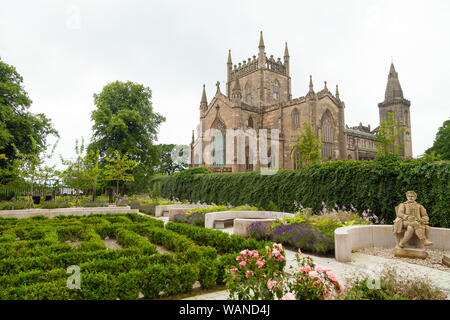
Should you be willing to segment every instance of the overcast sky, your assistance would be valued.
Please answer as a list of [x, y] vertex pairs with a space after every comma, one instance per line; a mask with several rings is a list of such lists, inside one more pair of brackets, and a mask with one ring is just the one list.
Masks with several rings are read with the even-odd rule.
[[223, 1], [100, 1], [96, 0], [78, 1], [40, 1], [0, 0], [0, 55], [3, 61], [14, 66], [24, 78], [24, 85], [32, 100], [31, 113], [44, 113], [51, 118], [61, 137], [56, 153], [67, 157], [74, 156], [75, 139], [84, 137], [87, 143], [91, 136], [91, 113], [94, 108], [93, 94], [101, 91], [104, 85], [115, 80], [139, 82], [152, 89], [154, 109], [166, 117], [158, 136], [158, 143], [189, 144], [191, 139], [191, 132], [198, 124], [202, 84], [206, 85], [208, 101], [212, 100], [217, 80], [225, 92], [227, 52], [230, 48], [234, 65], [258, 53], [259, 31], [263, 31], [267, 56], [283, 57], [284, 43], [288, 42], [290, 55], [293, 98], [306, 95], [311, 74], [317, 92], [326, 80], [331, 91], [339, 83], [341, 99], [346, 103], [345, 118], [347, 125], [370, 124], [373, 129], [379, 124], [378, 103], [383, 101], [391, 57], [398, 72], [405, 98], [411, 101], [411, 117], [413, 152], [415, 158], [433, 144], [437, 130], [450, 115], [449, 57], [450, 1], [343, 0], [335, 1], [265, 1], [259, 0]]

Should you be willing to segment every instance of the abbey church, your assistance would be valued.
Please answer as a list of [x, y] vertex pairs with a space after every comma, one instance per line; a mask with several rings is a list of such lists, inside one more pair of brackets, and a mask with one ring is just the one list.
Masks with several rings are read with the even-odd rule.
[[[365, 160], [373, 159], [376, 154], [376, 141], [375, 134], [378, 129], [364, 126], [348, 127], [345, 123], [345, 104], [340, 96], [338, 86], [331, 92], [325, 82], [320, 92], [314, 89], [312, 75], [309, 80], [309, 88], [303, 97], [293, 98], [291, 93], [290, 56], [286, 42], [283, 60], [266, 56], [263, 36], [261, 31], [257, 55], [234, 66], [229, 50], [227, 65], [227, 78], [225, 92], [222, 92], [218, 81], [215, 95], [208, 104], [204, 85], [200, 105], [200, 121], [195, 138], [193, 130], [190, 151], [190, 167], [201, 166], [209, 167], [216, 172], [237, 172], [257, 170], [263, 167], [246, 142], [244, 162], [230, 161], [226, 155], [227, 149], [225, 135], [226, 129], [255, 130], [265, 129], [269, 132], [274, 129], [278, 129], [277, 164], [281, 169], [297, 169], [295, 158], [299, 156], [293, 146], [297, 140], [298, 129], [303, 130], [305, 123], [310, 123], [313, 130], [323, 143], [322, 156], [324, 160], [337, 160], [342, 159]], [[380, 122], [387, 121], [388, 112], [393, 112], [395, 121], [401, 121], [404, 131], [403, 136], [399, 137], [397, 143], [403, 146], [400, 155], [405, 158], [412, 158], [410, 115], [410, 101], [404, 99], [398, 76], [392, 63], [389, 72], [384, 102], [378, 103]], [[212, 128], [224, 133], [224, 138], [211, 142], [212, 163], [205, 161], [205, 149], [211, 141], [205, 141], [205, 132]], [[270, 141], [268, 155], [272, 154]]]

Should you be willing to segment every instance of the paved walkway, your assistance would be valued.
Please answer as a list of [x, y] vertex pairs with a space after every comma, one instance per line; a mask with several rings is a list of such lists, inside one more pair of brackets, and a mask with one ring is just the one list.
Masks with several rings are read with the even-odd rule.
[[[387, 265], [394, 266], [397, 271], [401, 273], [404, 272], [419, 277], [428, 277], [434, 285], [448, 292], [447, 299], [450, 299], [450, 273], [440, 270], [396, 260], [389, 259], [381, 257], [369, 255], [357, 252], [359, 253], [352, 253], [352, 261], [347, 263], [339, 262], [333, 258], [319, 257], [311, 255], [305, 255], [312, 257], [316, 264], [332, 269], [341, 283], [345, 284], [346, 279], [358, 272], [375, 275]], [[228, 298], [228, 291], [224, 290], [190, 297], [184, 300], [224, 300]], [[289, 272], [291, 266], [296, 267], [297, 265], [295, 254], [297, 252], [290, 250], [286, 250], [286, 271]], [[223, 229], [219, 229], [229, 234], [233, 234], [233, 227]], [[166, 216], [160, 220], [169, 220]]]

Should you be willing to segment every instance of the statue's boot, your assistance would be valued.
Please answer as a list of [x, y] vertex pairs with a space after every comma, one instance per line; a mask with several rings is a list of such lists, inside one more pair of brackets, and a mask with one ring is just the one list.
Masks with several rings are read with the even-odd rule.
[[433, 245], [433, 242], [429, 241], [430, 240], [425, 239], [423, 243], [425, 246], [429, 246]]
[[398, 244], [398, 245], [400, 248], [404, 248], [404, 244], [402, 239]]

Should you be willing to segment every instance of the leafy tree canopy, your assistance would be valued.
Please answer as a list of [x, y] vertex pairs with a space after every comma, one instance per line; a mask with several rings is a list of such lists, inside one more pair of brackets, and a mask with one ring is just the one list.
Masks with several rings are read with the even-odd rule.
[[187, 150], [187, 148], [179, 148], [173, 144], [160, 144], [162, 145], [157, 145], [159, 154], [159, 161], [155, 168], [155, 172], [162, 174], [170, 175], [176, 172], [182, 171], [187, 168], [188, 164], [185, 160], [185, 155], [179, 155]]
[[46, 145], [46, 140], [49, 135], [59, 136], [57, 132], [52, 125], [50, 120], [43, 114], [32, 114], [28, 110], [32, 102], [23, 87], [23, 79], [13, 66], [7, 64], [0, 60], [0, 154], [3, 154], [7, 158], [0, 162], [0, 167], [2, 174], [0, 177], [0, 183], [6, 183], [14, 178], [13, 162], [17, 159], [18, 154], [13, 146], [14, 144], [20, 154], [28, 154], [35, 151], [30, 136], [34, 139], [36, 149], [44, 149]]
[[154, 167], [158, 160], [158, 150], [153, 144], [157, 137], [159, 126], [165, 119], [163, 116], [153, 111], [151, 99], [153, 94], [149, 88], [137, 83], [116, 81], [105, 86], [101, 92], [94, 95], [94, 102], [97, 108], [91, 113], [91, 118], [94, 122], [93, 129], [93, 137], [87, 151], [94, 151], [99, 150], [101, 161], [104, 165], [106, 156], [113, 155], [115, 150], [119, 151], [122, 154], [128, 153], [130, 159], [138, 162], [140, 170], [135, 170], [136, 180], [146, 186]]
[[293, 146], [297, 152], [300, 158], [293, 157], [299, 167], [307, 167], [311, 165], [316, 164], [321, 162], [322, 143], [319, 138], [317, 138], [313, 131], [310, 123], [304, 123], [304, 130], [302, 131], [299, 129], [296, 143]]
[[441, 160], [450, 160], [450, 119], [445, 121], [438, 131], [434, 142], [432, 147], [426, 150], [426, 155], [434, 155], [438, 156]]

